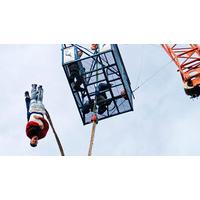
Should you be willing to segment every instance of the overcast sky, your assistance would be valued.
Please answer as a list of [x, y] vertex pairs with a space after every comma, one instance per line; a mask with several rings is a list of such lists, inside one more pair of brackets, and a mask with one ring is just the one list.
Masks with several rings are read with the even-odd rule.
[[[37, 148], [30, 147], [29, 140], [26, 136], [25, 132], [26, 120], [26, 110], [24, 98], [24, 92], [31, 89], [31, 84], [35, 83], [43, 85], [44, 91], [44, 103], [50, 114], [56, 130], [62, 142], [66, 155], [87, 155], [90, 138], [91, 125], [83, 126], [82, 122], [62, 67], [61, 62], [61, 45], [0, 45], [0, 80], [1, 98], [0, 105], [1, 109], [0, 116], [1, 121], [0, 144], [0, 155], [59, 155], [59, 151], [51, 128], [45, 139], [40, 140]], [[93, 149], [93, 155], [159, 155], [200, 155], [200, 148], [199, 117], [198, 100], [191, 100], [184, 92], [180, 76], [174, 63], [171, 63], [135, 92], [134, 111], [104, 120], [100, 121], [97, 126]], [[122, 57], [130, 79], [133, 89], [139, 85], [159, 69], [171, 60], [160, 45], [119, 45]]]

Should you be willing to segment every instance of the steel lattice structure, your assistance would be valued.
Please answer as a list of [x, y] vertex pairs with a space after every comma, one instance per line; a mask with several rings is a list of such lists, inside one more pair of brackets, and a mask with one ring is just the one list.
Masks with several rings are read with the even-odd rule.
[[[107, 110], [102, 113], [98, 113], [99, 106], [97, 104], [97, 114], [98, 120], [102, 120], [106, 118], [112, 117], [123, 113], [128, 112], [133, 110], [133, 103], [132, 101], [133, 95], [128, 76], [122, 59], [117, 44], [103, 45], [97, 45], [99, 46], [97, 51], [93, 51], [86, 46], [77, 44], [62, 44], [62, 63], [65, 74], [67, 78], [78, 109], [83, 123], [84, 125], [91, 123], [91, 119], [93, 114], [91, 107], [90, 112], [84, 114], [83, 110], [86, 102], [91, 102], [95, 101], [96, 97], [102, 95], [106, 96], [105, 101], [101, 104], [107, 104]], [[75, 88], [74, 81], [71, 80], [71, 75], [70, 68], [73, 68], [74, 65], [74, 68], [80, 68], [82, 80], [82, 91], [79, 91]], [[98, 91], [97, 88], [101, 83], [110, 85], [110, 87], [102, 91]], [[125, 99], [122, 92], [123, 90], [126, 95]], [[81, 53], [81, 55], [77, 55]]]
[[197, 44], [162, 44], [162, 46], [167, 53], [174, 62], [178, 67], [178, 71], [180, 72], [183, 82], [185, 91], [187, 95], [189, 95], [193, 98], [199, 96], [200, 94], [200, 46]]

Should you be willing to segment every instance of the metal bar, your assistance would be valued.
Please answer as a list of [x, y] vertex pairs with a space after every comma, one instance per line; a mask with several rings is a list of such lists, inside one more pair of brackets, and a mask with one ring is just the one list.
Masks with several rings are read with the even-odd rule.
[[[104, 68], [107, 68], [112, 67], [117, 65], [115, 64], [110, 64], [112, 65], [105, 66], [103, 65]], [[99, 69], [97, 70], [95, 68], [92, 72], [92, 73], [98, 71], [99, 71]], [[91, 73], [91, 71], [84, 73], [84, 75]], [[114, 73], [116, 72], [111, 71]], [[114, 68], [113, 67], [113, 69], [114, 69]]]
[[[126, 87], [125, 86], [124, 81], [120, 72], [120, 77], [122, 81], [122, 83], [126, 93], [127, 93]], [[128, 97], [129, 104], [133, 111], [133, 107], [131, 103], [129, 98]], [[118, 69], [119, 73], [120, 71], [118, 65], [116, 65]], [[129, 84], [129, 89], [131, 89], [131, 93], [132, 91], [131, 87]], [[115, 55], [114, 58], [116, 63], [117, 63], [116, 60]], [[122, 62], [123, 68], [125, 68], [123, 64]], [[119, 49], [118, 48], [118, 53], [119, 53]], [[133, 93], [132, 92], [133, 97], [134, 97]], [[126, 75], [127, 76], [127, 72]], [[119, 54], [119, 55], [120, 55], [121, 54]], [[122, 58], [121, 59], [122, 61]], [[127, 77], [127, 78], [128, 78], [129, 77]], [[128, 81], [128, 83], [129, 83], [129, 82]]]
[[72, 92], [72, 94], [75, 100], [76, 105], [78, 109], [78, 111], [81, 117], [83, 124], [85, 124], [84, 119], [83, 121], [82, 115], [79, 108], [78, 103], [76, 99], [75, 95], [73, 91], [73, 89], [69, 81], [66, 71], [65, 70], [67, 69], [64, 69], [68, 66], [63, 66], [64, 71], [68, 82], [71, 90]]
[[[109, 116], [106, 116], [102, 118], [98, 118], [98, 122], [99, 121], [109, 118], [114, 117], [114, 116], [119, 115], [119, 113], [114, 114]], [[132, 111], [133, 111], [133, 109], [130, 105], [130, 109], [122, 112], [120, 114], [125, 113]], [[85, 125], [90, 124], [90, 122], [86, 122], [86, 123], [83, 124]]]
[[[103, 79], [96, 82], [93, 82], [87, 85], [88, 86], [93, 85], [93, 84], [101, 82], [106, 81], [106, 79]], [[109, 82], [118, 81], [116, 80], [121, 80], [121, 78], [115, 78], [117, 79], [109, 80]]]
[[200, 61], [200, 58], [193, 60], [189, 62], [182, 65], [181, 64], [181, 68], [183, 65], [183, 67], [187, 65], [191, 64], [195, 62]]
[[[97, 63], [98, 57], [96, 57], [94, 61], [94, 63], [92, 63], [91, 67], [89, 73], [90, 71], [90, 76], [88, 77], [87, 84], [88, 84], [91, 78], [91, 76], [94, 71], [97, 72], [99, 69], [95, 69], [95, 71], [94, 69]], [[93, 69], [93, 70], [92, 71], [92, 69]]]
[[[115, 98], [111, 88], [109, 88], [109, 90], [113, 100], [119, 114], [119, 110], [115, 101]], [[107, 75], [104, 68], [102, 68], [102, 69], [104, 73], [105, 78], [107, 82], [107, 84], [111, 84], [110, 83], [108, 79]], [[100, 60], [101, 62], [101, 57]]]

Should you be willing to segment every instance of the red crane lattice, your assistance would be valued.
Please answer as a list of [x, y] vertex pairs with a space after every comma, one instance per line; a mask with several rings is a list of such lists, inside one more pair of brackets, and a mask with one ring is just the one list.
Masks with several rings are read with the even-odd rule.
[[183, 82], [185, 91], [187, 95], [189, 95], [194, 98], [200, 95], [200, 45], [196, 44], [162, 44], [162, 46], [167, 53], [178, 67], [178, 71], [180, 72]]

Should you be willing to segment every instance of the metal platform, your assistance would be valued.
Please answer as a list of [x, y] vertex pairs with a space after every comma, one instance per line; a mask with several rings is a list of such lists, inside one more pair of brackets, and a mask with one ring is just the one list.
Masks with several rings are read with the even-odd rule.
[[[93, 113], [91, 108], [90, 113], [84, 114], [83, 111], [83, 107], [86, 102], [92, 102], [98, 94], [99, 98], [100, 95], [106, 96], [105, 101], [102, 103], [107, 105], [106, 111], [100, 114], [97, 113], [98, 120], [102, 120], [108, 118], [124, 113], [131, 111], [133, 111], [133, 96], [132, 91], [127, 73], [125, 68], [117, 44], [105, 45], [99, 46], [98, 51], [93, 51], [86, 47], [82, 45], [70, 44], [72, 45], [62, 45], [62, 64], [67, 78], [78, 109], [82, 120], [84, 125], [91, 123], [91, 117]], [[80, 74], [83, 79], [83, 83], [81, 85], [81, 91], [75, 90], [75, 83], [72, 79], [71, 73], [69, 69], [74, 66], [80, 68]], [[102, 84], [110, 84], [112, 85], [104, 90], [98, 90]], [[122, 90], [127, 94], [125, 99], [122, 95]], [[83, 52], [80, 58], [78, 52]], [[98, 105], [97, 110], [101, 107]]]

